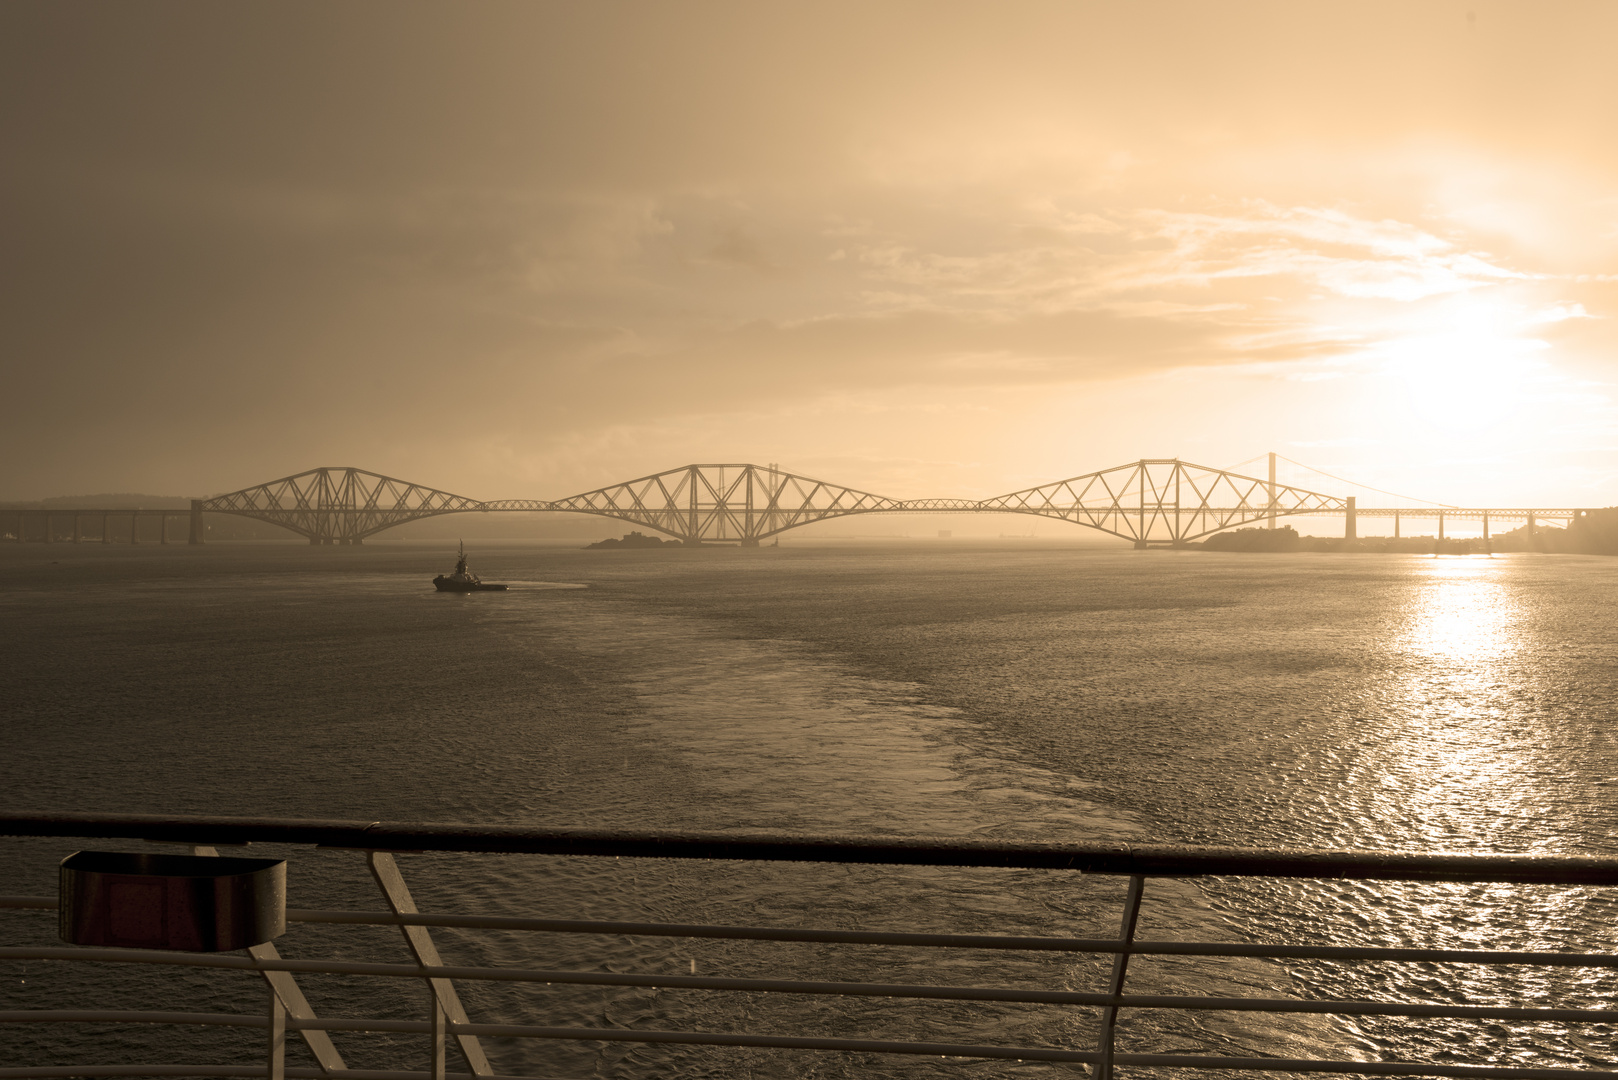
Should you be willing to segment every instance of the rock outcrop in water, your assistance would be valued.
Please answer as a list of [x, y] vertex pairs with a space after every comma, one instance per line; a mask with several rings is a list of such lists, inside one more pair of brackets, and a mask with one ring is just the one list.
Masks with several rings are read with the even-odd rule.
[[1303, 538], [1290, 526], [1283, 526], [1275, 529], [1246, 528], [1215, 534], [1202, 542], [1203, 550], [1241, 552], [1286, 552], [1302, 550]]
[[619, 538], [610, 538], [587, 545], [587, 549], [648, 548], [654, 548], [666, 546], [681, 546], [681, 542], [673, 539], [664, 540], [654, 536], [645, 535], [637, 531], [632, 531]]

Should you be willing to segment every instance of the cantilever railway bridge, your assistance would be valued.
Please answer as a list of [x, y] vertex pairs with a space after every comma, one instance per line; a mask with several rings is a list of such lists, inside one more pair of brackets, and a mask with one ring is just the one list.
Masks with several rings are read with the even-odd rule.
[[1180, 545], [1224, 530], [1303, 515], [1343, 516], [1346, 536], [1355, 537], [1358, 517], [1393, 517], [1396, 536], [1401, 517], [1437, 518], [1440, 538], [1447, 519], [1482, 520], [1485, 538], [1492, 521], [1571, 520], [1585, 511], [1565, 508], [1358, 507], [1354, 496], [1338, 496], [1275, 482], [1273, 454], [1269, 478], [1263, 479], [1173, 459], [1146, 459], [986, 499], [897, 499], [753, 464], [692, 464], [559, 499], [481, 501], [351, 467], [321, 467], [212, 498], [193, 500], [189, 510], [17, 510], [16, 539], [54, 539], [54, 519], [73, 518], [72, 540], [80, 540], [83, 517], [101, 515], [101, 540], [110, 540], [109, 520], [128, 515], [131, 541], [138, 537], [138, 516], [162, 517], [162, 542], [168, 542], [168, 519], [189, 517], [189, 543], [203, 543], [203, 513], [231, 514], [273, 523], [309, 539], [311, 544], [357, 544], [389, 528], [428, 517], [469, 512], [570, 512], [608, 517], [665, 534], [688, 544], [739, 544], [747, 547], [810, 523], [855, 515], [891, 513], [1010, 513], [1061, 520], [1133, 541], [1137, 548]]

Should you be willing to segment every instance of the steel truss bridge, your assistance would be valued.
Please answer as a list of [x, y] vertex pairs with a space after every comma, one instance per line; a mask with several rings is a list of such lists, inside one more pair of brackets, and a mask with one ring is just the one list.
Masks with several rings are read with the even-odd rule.
[[[1311, 514], [1344, 517], [1346, 537], [1355, 537], [1358, 517], [1393, 517], [1397, 536], [1401, 517], [1438, 518], [1440, 539], [1447, 519], [1482, 520], [1485, 538], [1492, 521], [1572, 520], [1585, 511], [1565, 508], [1358, 507], [1355, 499], [1276, 483], [1234, 472], [1172, 459], [1144, 459], [987, 499], [897, 499], [753, 464], [692, 464], [559, 499], [482, 501], [351, 467], [319, 468], [211, 498], [191, 501], [188, 542], [202, 544], [204, 513], [231, 514], [272, 523], [308, 538], [311, 544], [355, 544], [395, 526], [440, 515], [474, 512], [567, 512], [607, 517], [672, 537], [688, 545], [721, 544], [753, 546], [795, 528], [837, 518], [868, 514], [987, 513], [1017, 514], [1069, 522], [1129, 540], [1138, 548], [1180, 545], [1221, 531]], [[187, 511], [83, 510], [16, 510], [16, 539], [55, 539], [56, 520], [73, 518], [72, 540], [80, 540], [82, 519], [101, 515], [101, 540], [112, 541], [108, 520], [140, 514], [186, 515]]]

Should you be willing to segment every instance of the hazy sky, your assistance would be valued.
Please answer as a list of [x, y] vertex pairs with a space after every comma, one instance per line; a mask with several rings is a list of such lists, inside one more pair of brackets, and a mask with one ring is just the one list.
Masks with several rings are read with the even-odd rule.
[[1591, 3], [732, 3], [12, 3], [0, 6], [0, 255], [5, 399], [0, 499], [92, 492], [218, 493], [319, 465], [356, 465], [479, 498], [555, 497], [692, 461], [759, 461], [898, 497], [983, 496], [1151, 456], [1226, 466], [1271, 450], [1374, 485], [1470, 504], [1618, 504], [1618, 62], [1618, 3]]

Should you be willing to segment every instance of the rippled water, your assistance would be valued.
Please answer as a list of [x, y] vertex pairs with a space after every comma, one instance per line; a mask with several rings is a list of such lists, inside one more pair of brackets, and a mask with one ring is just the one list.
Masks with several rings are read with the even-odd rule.
[[[1616, 561], [1573, 557], [1258, 556], [1088, 550], [1021, 543], [626, 552], [517, 547], [479, 551], [473, 565], [512, 592], [455, 597], [424, 588], [445, 556], [425, 549], [15, 547], [0, 553], [0, 615], [7, 629], [4, 784], [11, 807], [726, 829], [745, 828], [1260, 845], [1613, 853]], [[1119, 882], [1054, 874], [425, 856], [400, 859], [424, 909], [595, 917], [1106, 935], [1116, 927]], [[1614, 950], [1614, 911], [1604, 891], [1216, 881], [1151, 885], [1140, 931], [1144, 937]], [[734, 1001], [700, 993], [471, 987], [464, 991], [474, 1018], [1089, 1046], [1095, 1019], [1081, 1010], [757, 996]], [[606, 944], [558, 937], [442, 934], [440, 945], [455, 962], [1100, 989], [1103, 966], [1082, 960], [630, 939]], [[1120, 1048], [1610, 1066], [1617, 1052], [1610, 1029], [1150, 1014], [1125, 1022]], [[1131, 988], [1177, 992], [1597, 1004], [1618, 996], [1610, 977], [1449, 970], [1137, 960]], [[741, 1051], [493, 1043], [500, 1068], [558, 1075], [955, 1075], [959, 1063]], [[257, 1009], [256, 988], [199, 974], [155, 984], [153, 972], [19, 971], [9, 965], [0, 1009], [161, 994], [176, 1007]], [[223, 1060], [254, 1041], [129, 1028], [0, 1034], [8, 1060]], [[357, 855], [290, 851], [294, 906], [376, 907]], [[2, 840], [4, 892], [51, 893], [61, 843]], [[415, 1002], [338, 979], [312, 980], [307, 989], [320, 1012], [409, 1015]], [[397, 937], [296, 928], [282, 951], [399, 960]], [[339, 1041], [351, 1065], [384, 1065], [394, 1041], [355, 1035]], [[7, 941], [48, 941], [49, 919], [7, 915]], [[1062, 1068], [988, 1064], [977, 1074], [1065, 1074]]]

